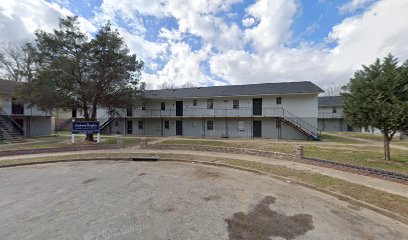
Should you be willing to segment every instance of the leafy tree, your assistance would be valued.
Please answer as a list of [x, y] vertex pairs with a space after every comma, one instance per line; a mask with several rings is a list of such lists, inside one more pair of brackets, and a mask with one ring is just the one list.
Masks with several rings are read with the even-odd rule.
[[[117, 30], [112, 30], [110, 22], [100, 28], [94, 39], [88, 39], [87, 35], [80, 31], [77, 17], [68, 17], [64, 19], [60, 19], [59, 28], [50, 33], [42, 31], [36, 31], [35, 45], [31, 45], [33, 57], [37, 63], [36, 77], [27, 84], [22, 85], [19, 91], [20, 98], [44, 110], [61, 109], [82, 109], [86, 120], [96, 120], [97, 108], [99, 107], [108, 109], [109, 111], [134, 105], [142, 95], [144, 88], [144, 84], [140, 82], [141, 71], [143, 67], [143, 62], [130, 52]], [[86, 140], [93, 140], [93, 136], [89, 133]]]
[[344, 109], [346, 120], [352, 125], [362, 127], [375, 127], [382, 131], [384, 138], [384, 160], [391, 160], [390, 151], [390, 143], [395, 133], [408, 129], [408, 60], [402, 65], [398, 65], [398, 59], [390, 54], [382, 60], [378, 59], [372, 64], [368, 66], [363, 66], [363, 70], [356, 71], [353, 77], [345, 88], [346, 92], [342, 94], [345, 102]]

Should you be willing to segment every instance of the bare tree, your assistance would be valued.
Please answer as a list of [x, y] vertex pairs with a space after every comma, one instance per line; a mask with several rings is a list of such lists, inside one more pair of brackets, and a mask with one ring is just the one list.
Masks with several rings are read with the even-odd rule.
[[33, 54], [30, 54], [33, 49], [30, 43], [12, 42], [0, 42], [0, 77], [5, 79], [19, 82], [26, 81], [30, 81], [34, 78], [35, 72], [35, 62], [33, 58]]
[[191, 82], [187, 82], [183, 84], [179, 85], [176, 84], [172, 82], [163, 82], [163, 83], [159, 85], [157, 89], [168, 89], [185, 88], [192, 88], [197, 87], [196, 84], [195, 84]]
[[192, 82], [187, 82], [183, 84], [179, 87], [184, 88], [194, 88], [198, 86]]
[[327, 96], [339, 96], [341, 94], [342, 90], [342, 86], [338, 85], [334, 86], [328, 87], [324, 89], [324, 94], [322, 95]]
[[158, 89], [174, 89], [178, 87], [174, 84], [175, 83], [170, 82], [164, 82], [158, 86]]

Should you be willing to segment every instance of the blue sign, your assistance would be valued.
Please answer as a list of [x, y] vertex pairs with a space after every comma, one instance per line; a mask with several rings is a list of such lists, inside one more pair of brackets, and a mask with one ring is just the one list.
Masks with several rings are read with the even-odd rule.
[[80, 122], [73, 122], [72, 125], [72, 134], [93, 134], [100, 133], [100, 125], [98, 121], [92, 121], [82, 122], [78, 121]]

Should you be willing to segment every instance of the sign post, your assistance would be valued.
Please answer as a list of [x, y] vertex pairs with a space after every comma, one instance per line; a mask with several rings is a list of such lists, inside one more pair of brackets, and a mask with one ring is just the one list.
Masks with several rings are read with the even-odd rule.
[[75, 134], [97, 134], [97, 141], [99, 144], [100, 140], [100, 125], [99, 121], [82, 121], [84, 122], [78, 121], [74, 121], [73, 119], [72, 126], [72, 144], [76, 143], [75, 142]]

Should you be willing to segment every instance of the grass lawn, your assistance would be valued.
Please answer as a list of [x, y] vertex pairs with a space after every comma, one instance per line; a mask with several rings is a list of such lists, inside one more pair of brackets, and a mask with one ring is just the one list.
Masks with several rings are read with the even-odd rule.
[[331, 135], [324, 133], [322, 133], [322, 138], [324, 142], [330, 142], [345, 143], [349, 143], [354, 144], [361, 143], [361, 141], [359, 141], [348, 138], [343, 137], [339, 135], [333, 136], [335, 135]]
[[[348, 144], [351, 142], [345, 141], [339, 137], [333, 137], [330, 144], [325, 144], [321, 142], [308, 142], [308, 144], [304, 144], [304, 153], [306, 157], [311, 157], [358, 165], [401, 172], [404, 173], [408, 173], [408, 150], [392, 149], [391, 154], [393, 161], [383, 161], [383, 150], [381, 146], [372, 145], [372, 146], [353, 144]], [[302, 144], [302, 142], [297, 143], [293, 143], [273, 141], [254, 142], [250, 140], [246, 141], [216, 140], [182, 139], [184, 140], [166, 140], [161, 143], [166, 144], [175, 145], [179, 144], [213, 146], [224, 147], [233, 147], [264, 150], [286, 153], [292, 153], [295, 144]], [[325, 140], [329, 142], [329, 138]]]
[[304, 153], [306, 157], [311, 157], [353, 164], [370, 167], [384, 169], [406, 173], [408, 173], [408, 151], [393, 149], [392, 148], [391, 153], [392, 161], [383, 161], [383, 148], [374, 146], [372, 147], [361, 147], [355, 146], [351, 147], [347, 145], [342, 149], [342, 145], [329, 147], [326, 146], [324, 147], [317, 145], [304, 145]]
[[176, 145], [180, 144], [193, 145], [216, 146], [221, 147], [229, 147], [242, 148], [255, 149], [269, 151], [287, 153], [292, 153], [294, 148], [293, 149], [293, 144], [289, 143], [283, 143], [275, 141], [263, 142], [254, 142], [250, 140], [246, 141], [241, 141], [219, 140], [200, 140], [191, 139], [187, 140], [166, 140], [160, 143], [163, 144]]

